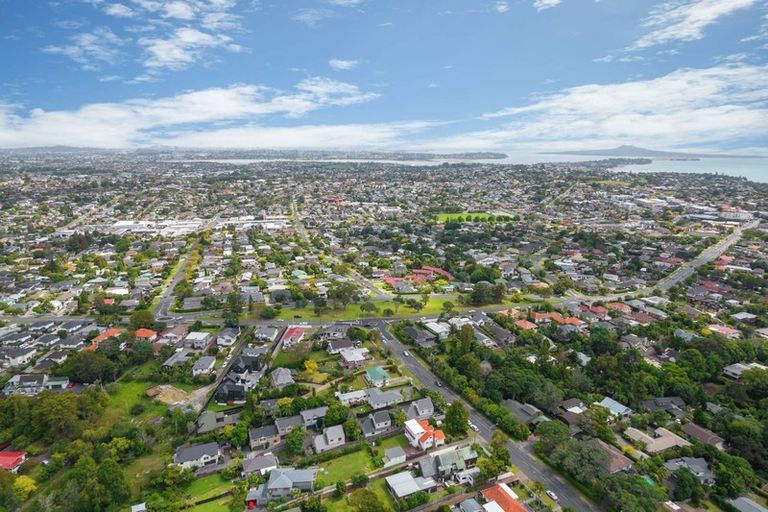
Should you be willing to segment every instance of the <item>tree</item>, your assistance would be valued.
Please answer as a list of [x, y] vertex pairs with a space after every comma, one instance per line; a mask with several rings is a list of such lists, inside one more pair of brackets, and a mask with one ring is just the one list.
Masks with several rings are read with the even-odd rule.
[[684, 501], [690, 499], [696, 505], [704, 495], [704, 490], [698, 478], [691, 471], [686, 468], [679, 468], [672, 474], [673, 490], [673, 496], [675, 500]]
[[304, 451], [304, 442], [306, 431], [303, 426], [297, 426], [286, 435], [286, 448], [291, 454], [298, 455], [302, 454]]
[[460, 401], [456, 400], [447, 408], [444, 425], [447, 433], [455, 436], [466, 435], [468, 424], [469, 414]]
[[14, 491], [21, 501], [26, 501], [30, 495], [37, 490], [37, 485], [34, 479], [26, 475], [22, 475], [17, 477], [13, 484], [13, 489]]
[[346, 483], [342, 481], [338, 481], [335, 485], [334, 496], [337, 498], [339, 498], [345, 494], [347, 488]]
[[324, 421], [325, 426], [331, 426], [343, 423], [349, 417], [349, 408], [336, 401], [332, 401], [329, 405]]
[[350, 506], [358, 512], [388, 512], [388, 507], [380, 500], [379, 496], [372, 491], [367, 489], [358, 489], [350, 496]]
[[611, 413], [607, 408], [593, 404], [585, 412], [581, 414], [579, 421], [579, 426], [584, 432], [593, 437], [597, 437], [609, 443], [614, 441], [615, 435], [612, 430], [610, 424]]
[[304, 369], [306, 373], [310, 375], [315, 375], [313, 374], [317, 373], [319, 367], [317, 361], [310, 359], [309, 359], [304, 362]]
[[147, 310], [137, 310], [131, 314], [130, 319], [130, 325], [131, 329], [136, 330], [142, 328], [152, 328], [155, 324], [155, 320], [154, 316], [151, 311]]
[[501, 430], [495, 430], [492, 436], [491, 442], [489, 446], [492, 458], [500, 464], [504, 470], [510, 464], [510, 455], [507, 446], [507, 438]]
[[327, 508], [322, 502], [320, 496], [312, 496], [301, 502], [300, 507], [301, 512], [326, 512]]
[[343, 423], [343, 427], [345, 435], [347, 441], [353, 441], [359, 439], [362, 434], [362, 430], [356, 419], [350, 418]]
[[571, 437], [569, 428], [563, 423], [559, 421], [547, 421], [539, 424], [536, 429], [536, 433], [539, 439], [536, 444], [536, 448], [542, 451], [545, 455], [549, 455], [554, 449], [568, 441]]

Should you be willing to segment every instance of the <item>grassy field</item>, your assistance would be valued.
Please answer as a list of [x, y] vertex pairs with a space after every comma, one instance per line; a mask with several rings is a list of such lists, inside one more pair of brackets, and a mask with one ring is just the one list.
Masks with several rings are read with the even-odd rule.
[[315, 315], [314, 307], [298, 308], [282, 308], [276, 318], [289, 321], [298, 320], [340, 321], [364, 318], [385, 318], [383, 311], [390, 308], [395, 313], [392, 318], [407, 317], [425, 315], [437, 315], [443, 311], [443, 302], [450, 301], [454, 303], [454, 310], [459, 311], [467, 308], [457, 307], [457, 299], [455, 297], [448, 299], [430, 299], [422, 309], [417, 311], [404, 305], [397, 306], [393, 301], [379, 301], [373, 302], [377, 307], [378, 311], [368, 312], [361, 311], [359, 304], [352, 304], [343, 309], [331, 309], [319, 316]]
[[[386, 483], [383, 478], [372, 481], [367, 487], [370, 490], [378, 497], [388, 510], [394, 510], [394, 502], [386, 488]], [[333, 498], [327, 501], [328, 509], [334, 512], [355, 512], [356, 509], [353, 509], [350, 505], [347, 498], [352, 492], [339, 498]]]
[[408, 444], [407, 440], [404, 435], [398, 435], [383, 440], [379, 447], [382, 451], [388, 449], [396, 447], [407, 448]]
[[321, 469], [318, 475], [328, 486], [338, 481], [349, 481], [353, 475], [361, 473], [368, 473], [374, 469], [371, 462], [370, 456], [366, 450], [360, 450], [325, 462], [320, 465]]
[[152, 454], [138, 458], [123, 468], [124, 473], [134, 495], [138, 494], [146, 482], [149, 474], [155, 471], [161, 470], [165, 465], [160, 455], [156, 454]]
[[191, 512], [220, 512], [228, 509], [228, 504], [232, 501], [232, 497], [227, 496], [222, 498], [209, 502], [202, 504], [196, 506], [191, 509], [190, 508]]
[[439, 222], [455, 221], [460, 217], [466, 221], [468, 215], [473, 221], [477, 218], [481, 219], [481, 221], [484, 221], [491, 217], [491, 214], [485, 213], [477, 213], [464, 212], [460, 213], [441, 213], [436, 216]]
[[229, 481], [223, 481], [218, 474], [213, 474], [195, 480], [185, 492], [195, 503], [224, 493], [232, 489], [232, 483]]

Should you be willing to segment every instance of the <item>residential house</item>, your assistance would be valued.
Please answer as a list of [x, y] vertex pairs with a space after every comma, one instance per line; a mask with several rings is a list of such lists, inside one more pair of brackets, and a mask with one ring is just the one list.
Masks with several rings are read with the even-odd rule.
[[194, 469], [214, 464], [218, 464], [221, 458], [221, 450], [216, 442], [211, 442], [207, 443], [180, 446], [174, 454], [173, 461], [175, 465], [188, 469]]
[[314, 485], [316, 476], [316, 471], [311, 469], [282, 469], [278, 468], [271, 471], [270, 476], [267, 482], [251, 489], [246, 496], [246, 506], [251, 509], [257, 506], [263, 506], [272, 501], [292, 496], [295, 491], [311, 491]]
[[281, 367], [274, 369], [270, 375], [271, 386], [279, 390], [295, 383], [291, 370], [284, 368]]
[[346, 441], [345, 434], [342, 425], [335, 425], [324, 429], [322, 433], [314, 437], [313, 442], [313, 449], [317, 454], [334, 449], [344, 445]]
[[723, 370], [723, 374], [728, 377], [738, 380], [741, 378], [742, 373], [748, 370], [757, 369], [764, 370], [768, 371], [768, 367], [758, 363], [753, 362], [751, 363], [736, 363], [726, 366]]
[[444, 432], [431, 426], [428, 421], [411, 419], [405, 422], [405, 435], [410, 445], [415, 448], [419, 448], [425, 450], [445, 444], [445, 436]]
[[17, 394], [21, 395], [32, 396], [36, 395], [45, 390], [63, 390], [68, 388], [70, 383], [68, 377], [56, 377], [45, 374], [16, 374], [7, 381], [3, 389], [3, 393], [7, 395]]
[[400, 464], [404, 464], [407, 458], [405, 450], [401, 447], [400, 446], [387, 449], [384, 452], [383, 460], [385, 468]]
[[240, 420], [240, 412], [219, 411], [217, 412], [206, 410], [201, 413], [195, 423], [196, 428], [196, 432], [200, 435], [206, 434], [228, 425], [234, 425]]
[[196, 361], [192, 367], [192, 373], [193, 377], [196, 377], [206, 375], [210, 375], [215, 372], [215, 368], [216, 358], [212, 356], [203, 356]]
[[202, 350], [206, 349], [213, 339], [211, 333], [194, 331], [187, 334], [183, 342], [185, 347], [197, 350]]
[[0, 468], [15, 474], [21, 465], [27, 460], [27, 453], [24, 451], [0, 451]]
[[722, 450], [724, 449], [724, 440], [720, 436], [709, 430], [694, 423], [688, 423], [683, 425], [682, 429], [685, 434], [691, 438], [701, 443], [710, 445]]
[[277, 429], [280, 436], [284, 436], [298, 426], [303, 426], [303, 421], [302, 416], [298, 415], [293, 416], [277, 418], [275, 420], [275, 425]]
[[309, 428], [317, 426], [319, 421], [324, 419], [326, 415], [329, 408], [327, 406], [323, 406], [302, 411], [299, 414], [305, 427]]
[[230, 347], [234, 345], [237, 339], [240, 334], [240, 329], [231, 328], [230, 326], [219, 331], [217, 335], [217, 345], [223, 347]]
[[374, 387], [365, 390], [368, 404], [375, 410], [390, 407], [402, 402], [403, 398], [399, 390], [382, 391], [378, 388]]
[[279, 333], [279, 329], [272, 327], [261, 327], [254, 332], [254, 341], [261, 343], [271, 343], [275, 341]]
[[432, 418], [435, 414], [435, 407], [430, 397], [426, 397], [414, 401], [409, 404], [408, 409], [406, 413], [407, 419], [413, 419], [422, 420]]
[[396, 500], [400, 500], [418, 492], [425, 492], [430, 493], [435, 491], [438, 484], [432, 478], [414, 477], [410, 471], [404, 471], [399, 473], [385, 477], [386, 484], [389, 491]]
[[684, 418], [686, 414], [685, 409], [686, 405], [682, 398], [675, 396], [671, 397], [659, 397], [646, 400], [642, 402], [642, 407], [646, 410], [650, 412], [665, 411], [673, 417], [677, 419]]
[[365, 371], [364, 377], [367, 382], [371, 385], [380, 388], [386, 385], [389, 380], [389, 376], [387, 372], [380, 366], [369, 368]]
[[267, 448], [270, 448], [280, 443], [281, 439], [281, 436], [276, 425], [268, 425], [257, 428], [251, 428], [249, 431], [249, 444], [252, 450]]
[[279, 462], [276, 456], [270, 452], [264, 454], [253, 456], [255, 457], [249, 457], [243, 460], [243, 469], [242, 474], [245, 476], [258, 472], [263, 475], [278, 468]]
[[429, 477], [441, 480], [450, 480], [455, 478], [457, 474], [461, 473], [468, 469], [474, 468], [478, 458], [478, 453], [470, 447], [445, 449], [435, 453], [430, 457], [423, 459], [419, 462], [422, 476]]
[[302, 342], [305, 335], [305, 331], [302, 327], [298, 326], [289, 326], [283, 334], [281, 338], [282, 347], [285, 349], [296, 345]]
[[665, 462], [664, 467], [669, 471], [670, 475], [679, 469], [683, 468], [688, 470], [698, 478], [703, 485], [714, 485], [715, 481], [714, 473], [711, 471], [708, 464], [704, 458], [684, 457], [679, 458], [671, 459]]
[[610, 474], [614, 474], [623, 471], [628, 471], [633, 465], [633, 461], [624, 455], [621, 451], [599, 439], [591, 439], [589, 442], [595, 447], [599, 449], [606, 454], [606, 459], [601, 465], [603, 470]]
[[389, 413], [386, 411], [377, 411], [367, 415], [361, 422], [361, 427], [364, 437], [370, 437], [379, 435], [387, 431], [392, 428], [392, 420]]
[[611, 414], [614, 418], [629, 418], [633, 414], [633, 410], [626, 406], [609, 397], [607, 397], [600, 401], [595, 403], [609, 410]]
[[633, 427], [628, 427], [623, 434], [630, 439], [637, 442], [643, 443], [645, 451], [650, 454], [656, 454], [674, 447], [679, 447], [690, 446], [690, 443], [681, 437], [662, 427], [656, 429], [653, 436], [647, 434]]

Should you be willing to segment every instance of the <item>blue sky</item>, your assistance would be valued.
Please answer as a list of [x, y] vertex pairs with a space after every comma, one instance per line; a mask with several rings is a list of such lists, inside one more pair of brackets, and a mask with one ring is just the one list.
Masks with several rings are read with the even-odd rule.
[[768, 152], [768, 2], [761, 0], [488, 0], [0, 0], [0, 147], [55, 145], [130, 147], [158, 144], [197, 147], [347, 148], [383, 149], [532, 151], [562, 148], [596, 148], [628, 143], [657, 148]]

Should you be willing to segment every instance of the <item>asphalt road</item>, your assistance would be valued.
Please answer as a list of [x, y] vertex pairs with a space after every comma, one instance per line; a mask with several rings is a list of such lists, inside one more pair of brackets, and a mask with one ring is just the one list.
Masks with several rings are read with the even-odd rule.
[[[545, 488], [554, 492], [558, 497], [560, 506], [570, 506], [580, 511], [591, 511], [596, 512], [604, 510], [599, 506], [593, 503], [586, 498], [568, 482], [539, 460], [531, 452], [530, 443], [517, 443], [510, 441], [508, 445], [511, 461], [529, 480], [541, 482]], [[408, 357], [403, 353], [409, 349], [388, 331], [389, 324], [385, 321], [376, 321], [375, 325], [380, 331], [384, 342], [401, 361], [406, 368], [425, 386], [440, 393], [448, 403], [458, 400], [463, 404], [469, 413], [470, 421], [479, 428], [475, 435], [488, 443], [497, 427], [451, 389], [444, 385], [438, 387], [436, 383], [440, 380], [411, 353]]]

